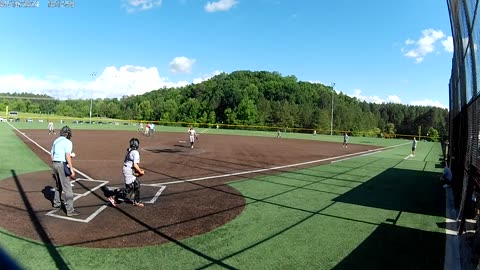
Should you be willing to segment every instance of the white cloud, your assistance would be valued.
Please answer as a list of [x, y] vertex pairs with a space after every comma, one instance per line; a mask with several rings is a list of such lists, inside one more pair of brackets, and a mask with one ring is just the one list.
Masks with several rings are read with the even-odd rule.
[[380, 104], [385, 102], [385, 100], [377, 96], [366, 96], [362, 95], [362, 91], [359, 89], [355, 89], [353, 95], [349, 95], [352, 97], [354, 97], [362, 101], [365, 101], [371, 103], [375, 103]]
[[[469, 39], [470, 38], [466, 37], [462, 39], [463, 47], [463, 49], [466, 49], [469, 44]], [[473, 42], [473, 47], [475, 51], [478, 51], [478, 46], [479, 48], [478, 44], [474, 43]], [[452, 40], [452, 51], [453, 49], [453, 38]], [[472, 47], [471, 45], [470, 47]]]
[[467, 48], [469, 42], [469, 38], [467, 37], [463, 38], [462, 37], [462, 41], [463, 49]]
[[425, 100], [420, 100], [412, 101], [411, 100], [410, 105], [421, 106], [431, 106], [436, 107], [449, 109], [448, 105], [445, 105], [438, 101], [436, 101], [428, 99], [423, 99]]
[[208, 80], [213, 77], [222, 73], [222, 71], [217, 70], [213, 72], [214, 73], [208, 74], [198, 78], [194, 78], [193, 83], [196, 84], [200, 83], [204, 81]]
[[448, 38], [442, 41], [441, 42], [444, 47], [445, 51], [449, 52], [453, 52], [454, 50], [453, 40], [452, 36], [448, 36], [450, 37], [446, 37]]
[[402, 103], [400, 98], [396, 95], [389, 95], [387, 99], [387, 102], [394, 103]]
[[424, 60], [425, 56], [435, 51], [435, 46], [436, 42], [446, 37], [442, 31], [438, 30], [431, 29], [427, 29], [422, 31], [422, 37], [416, 41], [408, 39], [404, 44], [411, 45], [415, 47], [407, 51], [404, 55], [407, 57], [414, 58], [417, 64]]
[[189, 84], [190, 82], [184, 81], [172, 82], [165, 77], [161, 77], [156, 67], [143, 67], [127, 65], [119, 68], [112, 66], [105, 68], [102, 73], [88, 81], [80, 81], [54, 76], [48, 76], [44, 78], [28, 77], [20, 74], [8, 75], [0, 75], [0, 92], [6, 93], [7, 92], [25, 92], [37, 94], [46, 94], [59, 99], [90, 99], [93, 95], [93, 98], [119, 98], [125, 95], [140, 95], [150, 91], [165, 87], [181, 87]]
[[410, 39], [407, 39], [405, 42], [406, 45], [411, 45], [415, 43], [415, 41]]
[[170, 68], [170, 72], [175, 73], [191, 73], [192, 67], [196, 60], [187, 58], [187, 57], [182, 56], [180, 57], [175, 57], [169, 64]]
[[[390, 95], [386, 98], [388, 99], [383, 99], [377, 96], [366, 96], [362, 95], [362, 91], [358, 89], [356, 89], [355, 91], [354, 89], [354, 94], [348, 96], [354, 97], [362, 101], [367, 101], [365, 102], [380, 104], [385, 103], [389, 103], [408, 104], [406, 103], [402, 103], [402, 102], [401, 98], [396, 95]], [[434, 101], [429, 99], [426, 99], [422, 100], [418, 100], [412, 101], [407, 105], [422, 106], [432, 106], [442, 108], [447, 108], [448, 110], [448, 105], [445, 105], [438, 101]]]
[[216, 2], [209, 2], [205, 5], [205, 9], [208, 13], [209, 12], [226, 11], [230, 9], [235, 6], [239, 2], [236, 0], [219, 0]]
[[125, 7], [128, 12], [132, 12], [148, 10], [161, 5], [162, 4], [162, 0], [125, 0], [121, 1], [123, 2], [122, 6]]

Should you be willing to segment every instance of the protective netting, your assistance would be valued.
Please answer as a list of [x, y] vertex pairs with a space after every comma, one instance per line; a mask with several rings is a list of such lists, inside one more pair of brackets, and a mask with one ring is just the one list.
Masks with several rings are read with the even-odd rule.
[[465, 228], [465, 218], [477, 218], [478, 209], [476, 196], [480, 195], [480, 177], [477, 176], [480, 171], [480, 153], [479, 149], [480, 125], [480, 101], [478, 97], [478, 87], [480, 78], [478, 74], [480, 59], [480, 52], [477, 48], [480, 44], [480, 38], [479, 0], [447, 0], [450, 16], [454, 47], [454, 53], [452, 61], [452, 70], [449, 88], [450, 94], [449, 144], [448, 145], [447, 160], [450, 164], [454, 177], [454, 182], [452, 186], [455, 196], [455, 201], [460, 210], [459, 217], [461, 221], [459, 232], [462, 233]]

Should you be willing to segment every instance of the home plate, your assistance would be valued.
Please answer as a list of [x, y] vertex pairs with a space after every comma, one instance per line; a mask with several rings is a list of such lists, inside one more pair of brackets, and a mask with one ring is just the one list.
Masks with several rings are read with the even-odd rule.
[[178, 143], [185, 143], [187, 142], [183, 140], [179, 140]]

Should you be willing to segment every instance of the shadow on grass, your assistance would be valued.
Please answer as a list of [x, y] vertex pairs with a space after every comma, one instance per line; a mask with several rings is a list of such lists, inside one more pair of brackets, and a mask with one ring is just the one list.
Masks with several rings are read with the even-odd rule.
[[380, 224], [374, 232], [360, 245], [342, 261], [332, 269], [337, 270], [343, 270], [366, 269], [372, 270], [381, 269], [443, 269], [444, 263], [444, 256], [445, 234], [424, 231], [387, 224]]
[[[396, 220], [385, 220], [394, 224], [381, 223], [374, 232], [334, 268], [335, 270], [368, 269], [443, 269], [444, 261], [445, 234], [402, 227], [395, 225], [398, 219], [398, 215]], [[434, 216], [445, 216], [445, 196], [438, 177], [438, 173], [390, 168], [367, 182], [336, 198], [335, 201], [340, 202], [376, 208], [405, 212]], [[444, 227], [444, 225], [436, 223], [440, 227]]]
[[337, 197], [334, 201], [376, 208], [436, 216], [445, 216], [445, 198], [444, 191], [439, 180], [439, 173], [390, 168], [377, 176], [346, 193]]
[[26, 195], [22, 185], [15, 171], [11, 169], [12, 176], [18, 189], [19, 194], [25, 206], [29, 216], [36, 231], [40, 237], [51, 257], [55, 263], [57, 269], [70, 269], [67, 264], [63, 259], [61, 255], [53, 244], [48, 234], [43, 227]]

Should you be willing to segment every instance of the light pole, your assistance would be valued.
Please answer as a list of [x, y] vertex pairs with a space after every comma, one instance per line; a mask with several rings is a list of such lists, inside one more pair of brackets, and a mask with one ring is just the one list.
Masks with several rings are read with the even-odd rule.
[[[89, 115], [90, 113], [90, 124], [92, 124], [92, 115], [93, 99], [93, 88], [91, 91], [91, 98], [90, 111]], [[93, 72], [89, 75], [93, 78], [97, 77], [96, 76], [96, 72]]]
[[334, 91], [335, 83], [333, 83], [331, 84], [332, 92], [331, 109], [331, 134], [330, 134], [332, 137], [333, 133], [333, 109], [334, 95]]

